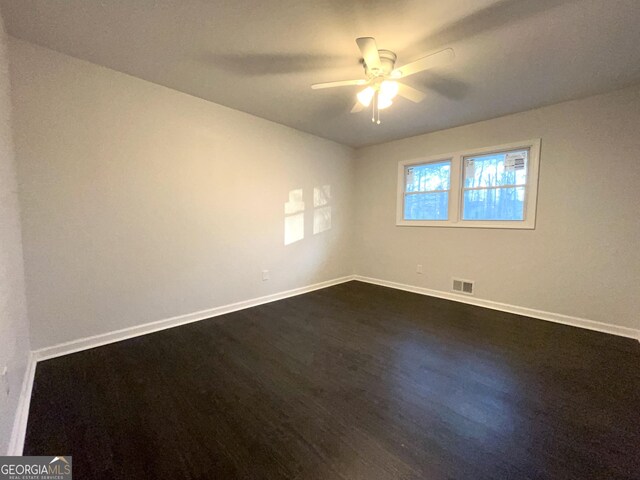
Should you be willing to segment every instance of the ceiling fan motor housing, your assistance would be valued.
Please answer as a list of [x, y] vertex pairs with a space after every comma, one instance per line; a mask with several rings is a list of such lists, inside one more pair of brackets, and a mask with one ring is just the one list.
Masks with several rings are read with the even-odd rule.
[[395, 53], [391, 51], [387, 50], [378, 50], [381, 66], [381, 70], [374, 69], [370, 69], [368, 65], [363, 61], [365, 72], [368, 78], [371, 78], [383, 76], [389, 76], [394, 68], [397, 57]]

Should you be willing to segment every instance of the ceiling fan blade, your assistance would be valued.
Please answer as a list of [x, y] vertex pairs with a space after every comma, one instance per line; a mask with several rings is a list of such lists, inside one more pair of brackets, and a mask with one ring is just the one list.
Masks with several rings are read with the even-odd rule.
[[415, 103], [418, 103], [425, 99], [426, 94], [414, 88], [404, 84], [398, 83], [399, 88], [397, 94]]
[[361, 37], [356, 39], [356, 42], [362, 54], [364, 60], [367, 66], [371, 70], [381, 70], [381, 63], [379, 55], [377, 46], [374, 38], [370, 37]]
[[365, 107], [358, 101], [357, 101], [351, 111], [351, 113], [357, 113], [362, 111]]
[[350, 80], [330, 82], [324, 83], [314, 84], [310, 87], [313, 89], [320, 89], [337, 87], [346, 86], [359, 85], [363, 85], [367, 83], [367, 80], [361, 79], [357, 80]]
[[432, 54], [393, 70], [391, 76], [395, 78], [402, 78], [442, 65], [448, 64], [454, 59], [455, 55], [453, 49], [449, 48]]

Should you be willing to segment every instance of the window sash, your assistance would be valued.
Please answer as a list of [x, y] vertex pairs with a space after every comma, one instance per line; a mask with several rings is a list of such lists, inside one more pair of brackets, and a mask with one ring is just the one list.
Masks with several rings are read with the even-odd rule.
[[523, 184], [508, 184], [496, 186], [476, 187], [464, 187], [463, 186], [462, 191], [485, 190], [497, 189], [508, 188], [526, 188], [527, 184], [525, 183]]
[[439, 193], [449, 192], [452, 190], [449, 189], [445, 190], [429, 190], [421, 191], [405, 192], [405, 196], [415, 195], [420, 194]]
[[[446, 214], [446, 218], [415, 219], [409, 218], [406, 217], [407, 210], [406, 197], [413, 197], [414, 195], [410, 196], [406, 194], [405, 199], [403, 216], [403, 220], [409, 222], [420, 222], [424, 221], [435, 222], [445, 222], [449, 220], [450, 214], [450, 194], [449, 190], [442, 190], [440, 191], [429, 191], [420, 193], [419, 195], [426, 196], [431, 196], [435, 197], [439, 196], [444, 193], [446, 194], [446, 207], [444, 211]], [[440, 212], [440, 210], [436, 208], [436, 212]]]
[[[403, 178], [402, 187], [403, 191], [402, 214], [402, 221], [407, 222], [446, 222], [450, 220], [451, 216], [451, 190], [453, 178], [452, 172], [453, 166], [453, 158], [444, 157], [446, 158], [438, 157], [440, 158], [427, 161], [411, 163], [403, 165]], [[447, 219], [416, 220], [406, 218], [406, 197], [414, 195], [437, 194], [440, 193], [447, 193]], [[434, 164], [447, 164], [449, 167], [449, 177], [448, 181], [449, 189], [424, 190], [407, 192], [407, 182], [408, 170], [410, 169]]]
[[[487, 187], [471, 188], [463, 189], [461, 199], [459, 217], [460, 222], [518, 222], [520, 223], [526, 221], [527, 213], [527, 194], [528, 190], [525, 185], [509, 185], [511, 186]], [[465, 197], [464, 194], [466, 191], [493, 190], [497, 190], [500, 189], [523, 189], [523, 200], [522, 219], [492, 219], [484, 218], [474, 219], [464, 218]]]
[[507, 184], [501, 185], [496, 185], [473, 187], [467, 187], [465, 186], [467, 178], [466, 176], [467, 164], [467, 160], [474, 159], [474, 166], [475, 164], [475, 160], [481, 157], [504, 155], [511, 153], [526, 152], [526, 161], [524, 165], [524, 170], [526, 173], [526, 178], [524, 183], [510, 184], [510, 186], [526, 186], [528, 183], [530, 156], [531, 150], [530, 146], [525, 148], [516, 148], [504, 150], [504, 149], [489, 151], [477, 154], [465, 155], [461, 157], [462, 171], [463, 175], [461, 181], [461, 185], [463, 189], [482, 188], [494, 188], [508, 186]]

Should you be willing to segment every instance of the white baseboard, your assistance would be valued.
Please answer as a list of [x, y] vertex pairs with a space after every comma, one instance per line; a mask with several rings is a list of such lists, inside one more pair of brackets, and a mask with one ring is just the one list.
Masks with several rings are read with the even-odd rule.
[[553, 322], [601, 332], [640, 340], [640, 330], [626, 327], [603, 323], [587, 319], [513, 305], [476, 298], [454, 293], [436, 290], [357, 275], [353, 279], [359, 281], [430, 296], [459, 302], [496, 310], [520, 315]]
[[353, 280], [355, 276], [351, 275], [330, 280], [269, 295], [179, 316], [135, 326], [63, 343], [34, 351], [36, 360], [40, 361], [124, 340], [189, 323], [195, 322], [252, 307], [299, 295]]
[[9, 444], [7, 455], [12, 456], [22, 456], [27, 425], [31, 396], [37, 360], [33, 352], [29, 352], [26, 369], [21, 387], [19, 399]]

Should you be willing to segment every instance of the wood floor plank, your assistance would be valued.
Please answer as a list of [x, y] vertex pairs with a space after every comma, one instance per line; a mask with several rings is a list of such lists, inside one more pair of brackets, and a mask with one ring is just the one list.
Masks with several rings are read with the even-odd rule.
[[640, 344], [632, 340], [358, 282], [350, 282], [322, 290], [39, 363], [37, 367], [26, 438], [25, 455], [71, 454], [77, 479], [181, 478], [192, 479], [574, 479], [640, 479]]

